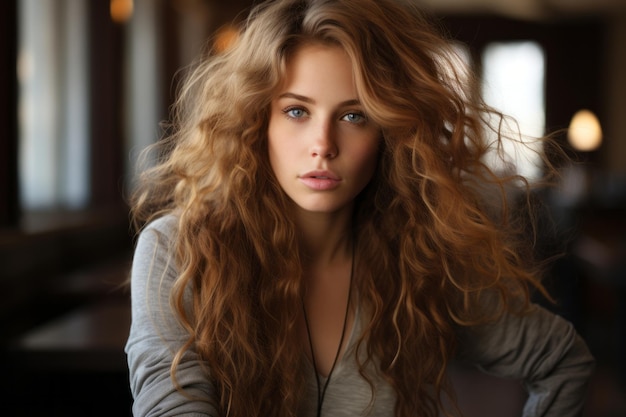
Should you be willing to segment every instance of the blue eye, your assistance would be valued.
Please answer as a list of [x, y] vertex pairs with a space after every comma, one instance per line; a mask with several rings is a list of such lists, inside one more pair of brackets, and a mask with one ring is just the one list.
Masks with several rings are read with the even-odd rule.
[[305, 117], [307, 113], [303, 108], [297, 107], [291, 107], [284, 110], [283, 109], [283, 113], [289, 118], [294, 119], [299, 119]]
[[351, 123], [359, 124], [364, 123], [368, 120], [367, 119], [365, 115], [360, 113], [348, 113], [344, 115], [342, 119]]

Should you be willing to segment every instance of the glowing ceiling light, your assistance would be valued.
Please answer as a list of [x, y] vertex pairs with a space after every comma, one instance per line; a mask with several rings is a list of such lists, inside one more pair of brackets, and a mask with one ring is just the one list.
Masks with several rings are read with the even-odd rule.
[[583, 109], [575, 113], [570, 123], [568, 131], [568, 141], [573, 148], [579, 151], [592, 151], [597, 149], [602, 143], [602, 128], [595, 114], [589, 110]]
[[221, 28], [216, 34], [214, 40], [214, 46], [215, 52], [220, 53], [225, 51], [235, 44], [239, 37], [239, 32], [236, 27], [229, 25]]
[[111, 18], [114, 22], [119, 23], [124, 23], [128, 21], [132, 16], [134, 7], [133, 0], [110, 0], [110, 12]]

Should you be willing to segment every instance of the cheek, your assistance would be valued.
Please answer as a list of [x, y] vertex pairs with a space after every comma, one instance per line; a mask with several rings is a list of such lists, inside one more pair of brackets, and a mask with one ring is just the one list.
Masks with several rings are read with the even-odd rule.
[[277, 168], [280, 158], [278, 152], [279, 149], [281, 149], [279, 138], [279, 133], [280, 129], [277, 129], [276, 122], [272, 118], [269, 124], [267, 134], [267, 149], [270, 166], [276, 175]]
[[361, 168], [363, 172], [371, 176], [375, 169], [378, 162], [380, 146], [380, 140], [370, 140], [367, 146], [364, 146], [360, 151], [359, 159], [361, 162]]
[[377, 152], [373, 152], [369, 154], [363, 165], [362, 171], [364, 176], [364, 180], [366, 184], [370, 182], [376, 170], [378, 162], [378, 156]]
[[277, 177], [288, 169], [289, 162], [293, 159], [294, 151], [293, 141], [289, 140], [289, 135], [285, 135], [284, 131], [280, 129], [274, 129], [270, 126], [268, 130], [268, 154], [270, 166]]
[[354, 162], [352, 174], [356, 182], [358, 188], [361, 189], [365, 187], [372, 179], [376, 170], [379, 158], [379, 150], [377, 146], [365, 146], [355, 151], [350, 158]]
[[279, 168], [280, 164], [280, 156], [277, 152], [277, 147], [274, 141], [270, 140], [268, 140], [268, 151], [269, 163], [271, 168], [275, 175], [278, 175]]

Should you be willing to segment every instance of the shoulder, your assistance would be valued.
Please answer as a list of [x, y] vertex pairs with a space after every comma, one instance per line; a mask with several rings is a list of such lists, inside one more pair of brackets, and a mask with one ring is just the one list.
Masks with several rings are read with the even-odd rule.
[[140, 235], [141, 236], [152, 233], [155, 233], [163, 235], [169, 235], [171, 236], [176, 234], [178, 229], [178, 217], [174, 214], [168, 214], [154, 220], [149, 223], [141, 230]]
[[140, 232], [136, 243], [133, 264], [133, 275], [138, 275], [136, 273], [144, 270], [149, 271], [157, 265], [161, 265], [162, 269], [166, 269], [165, 265], [171, 265], [170, 261], [173, 257], [174, 249], [178, 227], [178, 217], [172, 214], [169, 214], [156, 219], [147, 224]]
[[152, 221], [145, 225], [140, 231], [138, 235], [137, 248], [148, 246], [152, 247], [156, 246], [164, 248], [167, 247], [171, 247], [176, 238], [178, 231], [178, 217], [173, 214], [168, 214]]

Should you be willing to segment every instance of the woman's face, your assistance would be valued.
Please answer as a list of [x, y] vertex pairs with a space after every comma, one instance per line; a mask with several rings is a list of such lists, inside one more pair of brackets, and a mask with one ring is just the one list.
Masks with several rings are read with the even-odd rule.
[[297, 50], [287, 63], [286, 77], [278, 94], [272, 101], [268, 132], [269, 159], [273, 170], [283, 190], [301, 209], [312, 212], [334, 213], [343, 209], [351, 209], [353, 200], [363, 189], [371, 179], [376, 167], [380, 138], [380, 129], [368, 119], [358, 98], [353, 77], [352, 64], [347, 54], [340, 47], [319, 45], [306, 45]]

